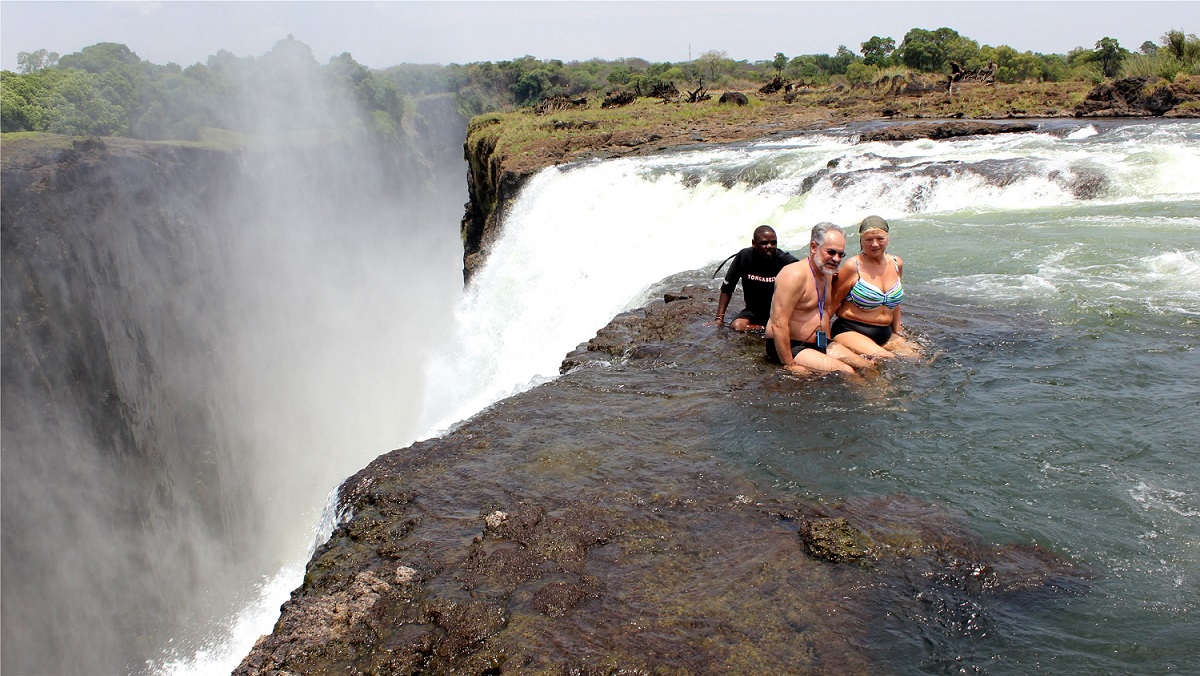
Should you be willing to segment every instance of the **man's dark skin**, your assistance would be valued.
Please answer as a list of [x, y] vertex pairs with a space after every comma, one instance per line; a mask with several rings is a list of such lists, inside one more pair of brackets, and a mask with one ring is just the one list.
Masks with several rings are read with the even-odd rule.
[[[764, 225], [759, 227], [754, 231], [751, 243], [755, 256], [773, 260], [778, 254], [778, 241], [775, 231], [769, 226]], [[724, 324], [726, 310], [732, 297], [732, 291], [728, 292], [723, 289], [720, 295], [716, 316], [708, 325], [713, 326], [719, 326]], [[730, 328], [740, 331], [761, 330], [765, 328], [763, 324], [754, 323], [744, 317], [737, 317], [729, 324]]]

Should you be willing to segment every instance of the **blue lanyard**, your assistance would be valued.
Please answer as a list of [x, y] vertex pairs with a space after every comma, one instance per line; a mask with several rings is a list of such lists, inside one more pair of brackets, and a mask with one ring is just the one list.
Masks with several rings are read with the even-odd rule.
[[812, 270], [814, 282], [814, 286], [818, 296], [818, 310], [819, 320], [823, 320], [823, 310], [825, 306], [825, 298], [824, 289], [817, 283], [817, 272], [811, 261], [811, 257], [809, 257], [810, 270]]

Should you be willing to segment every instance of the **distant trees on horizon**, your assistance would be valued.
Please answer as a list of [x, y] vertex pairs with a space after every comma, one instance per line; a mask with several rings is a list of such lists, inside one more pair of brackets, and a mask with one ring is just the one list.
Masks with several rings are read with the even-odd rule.
[[186, 68], [173, 63], [158, 65], [142, 60], [124, 44], [102, 42], [64, 56], [44, 50], [18, 54], [19, 72], [0, 72], [2, 131], [42, 131], [65, 134], [127, 136], [151, 140], [196, 139], [208, 128], [248, 132], [345, 127], [395, 139], [412, 98], [433, 94], [454, 95], [465, 115], [534, 105], [552, 95], [578, 97], [622, 89], [645, 95], [659, 85], [676, 82], [711, 87], [749, 86], [777, 77], [808, 86], [867, 83], [901, 71], [948, 74], [952, 62], [970, 71], [994, 64], [998, 82], [1100, 81], [1120, 75], [1157, 75], [1168, 79], [1200, 73], [1200, 39], [1175, 28], [1165, 33], [1157, 43], [1147, 39], [1135, 54], [1108, 36], [1097, 41], [1093, 49], [1077, 48], [1064, 55], [1020, 52], [1010, 46], [983, 46], [948, 27], [932, 30], [912, 28], [897, 45], [892, 37], [870, 36], [855, 52], [843, 45], [833, 54], [775, 55], [772, 59], [751, 62], [730, 59], [725, 51], [709, 50], [691, 61], [654, 63], [638, 58], [565, 62], [525, 56], [507, 61], [443, 65], [403, 64], [373, 71], [345, 52], [320, 65], [307, 45], [288, 36], [262, 57], [238, 57], [224, 50]]

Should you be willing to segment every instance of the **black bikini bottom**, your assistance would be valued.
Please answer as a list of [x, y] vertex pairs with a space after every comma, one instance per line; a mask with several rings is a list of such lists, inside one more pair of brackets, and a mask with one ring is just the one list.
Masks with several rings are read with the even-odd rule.
[[[792, 356], [794, 357], [804, 349], [812, 349], [824, 354], [827, 350], [822, 347], [818, 347], [816, 343], [804, 342], [796, 340], [791, 340], [791, 346]], [[782, 364], [776, 349], [774, 340], [770, 338], [765, 339], [766, 357], [771, 363]]]
[[881, 346], [887, 343], [893, 334], [892, 325], [873, 325], [847, 319], [836, 317], [831, 326], [831, 337], [835, 337], [840, 334], [853, 331], [861, 334], [873, 340], [876, 344]]

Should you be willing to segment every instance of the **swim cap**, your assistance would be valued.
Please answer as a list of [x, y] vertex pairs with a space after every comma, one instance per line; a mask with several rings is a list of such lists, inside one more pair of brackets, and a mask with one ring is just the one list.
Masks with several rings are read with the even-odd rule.
[[886, 232], [889, 232], [889, 224], [882, 218], [875, 215], [870, 215], [863, 219], [859, 226], [858, 231], [860, 234], [870, 229], [880, 229]]

